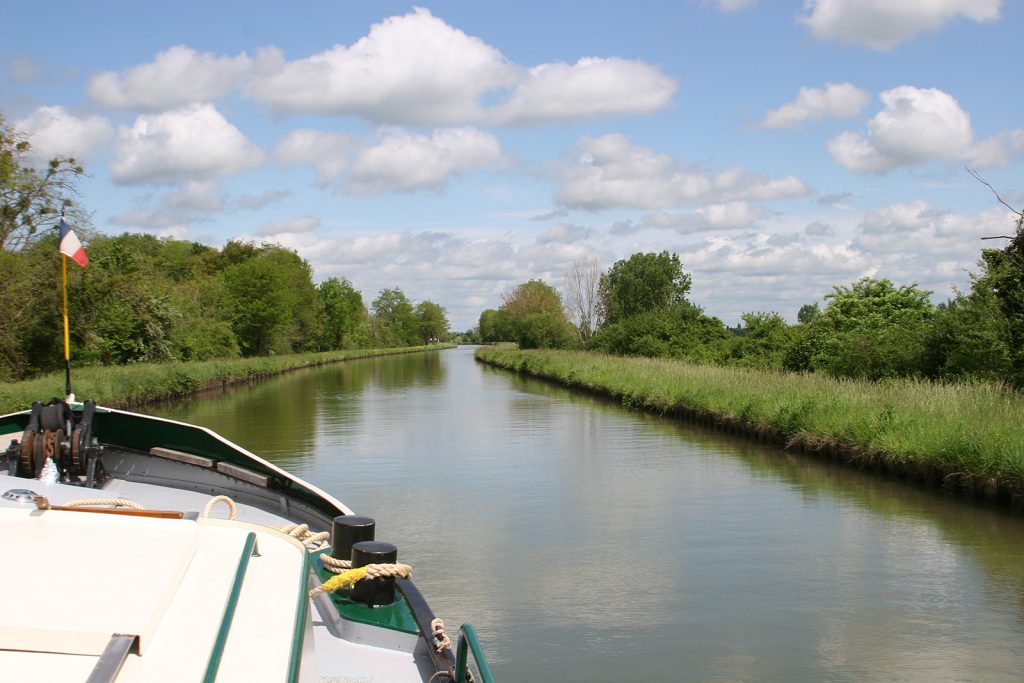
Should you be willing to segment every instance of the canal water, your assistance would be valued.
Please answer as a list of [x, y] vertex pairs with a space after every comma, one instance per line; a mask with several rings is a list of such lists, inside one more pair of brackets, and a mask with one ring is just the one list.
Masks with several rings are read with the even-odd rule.
[[626, 411], [611, 403], [480, 365], [464, 346], [456, 350], [354, 361], [293, 373], [222, 395], [209, 395], [151, 412], [203, 424], [330, 492], [356, 511], [377, 518], [378, 538], [399, 545], [399, 559], [414, 566], [414, 578], [452, 634], [463, 620], [475, 624], [500, 683], [638, 681], [1018, 681], [1024, 679], [1024, 519], [667, 419]]

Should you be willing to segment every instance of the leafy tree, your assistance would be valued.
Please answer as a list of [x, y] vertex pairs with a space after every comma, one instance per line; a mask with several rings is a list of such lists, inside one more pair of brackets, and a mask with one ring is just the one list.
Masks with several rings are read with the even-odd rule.
[[301, 258], [294, 250], [275, 244], [262, 244], [259, 259], [266, 259], [282, 273], [284, 284], [283, 297], [288, 314], [286, 318], [282, 336], [278, 339], [279, 346], [273, 348], [276, 353], [286, 353], [315, 350], [317, 340], [317, 324], [319, 317], [319, 300], [312, 279], [312, 269], [308, 262]]
[[85, 171], [73, 158], [55, 157], [38, 170], [31, 163], [31, 145], [26, 137], [8, 126], [4, 117], [0, 115], [0, 251], [19, 252], [27, 248], [41, 236], [42, 232], [56, 224], [62, 212], [66, 213], [80, 233], [87, 231], [88, 215], [77, 206], [75, 199], [78, 193], [77, 182]]
[[170, 295], [172, 306], [179, 313], [169, 334], [177, 358], [184, 361], [239, 357], [241, 351], [231, 326], [230, 302], [225, 281], [218, 275], [206, 275], [199, 272], [205, 262], [205, 252], [193, 252], [194, 275], [189, 280], [174, 283]]
[[998, 299], [990, 289], [976, 288], [970, 295], [958, 295], [954, 300], [938, 306], [927, 340], [926, 371], [929, 376], [947, 379], [966, 377], [996, 381], [1003, 381], [1012, 375], [1012, 355], [1008, 321], [1000, 308]]
[[778, 313], [745, 313], [741, 315], [744, 325], [741, 335], [733, 340], [730, 363], [742, 366], [766, 369], [782, 369], [786, 353], [794, 338], [794, 333], [792, 329]]
[[[269, 353], [288, 353], [313, 346], [318, 303], [311, 279], [311, 267], [293, 251], [276, 245], [262, 245], [251, 258], [230, 265], [223, 272], [230, 308], [231, 327], [245, 355], [265, 355]], [[239, 253], [254, 253], [244, 247]]]
[[974, 288], [975, 292], [986, 291], [993, 295], [1005, 320], [1007, 337], [1011, 358], [1012, 375], [1008, 378], [1017, 386], [1024, 386], [1024, 212], [1013, 210], [1018, 215], [1015, 234], [1008, 236], [1009, 242], [1004, 249], [986, 249], [982, 251], [982, 261], [986, 271], [975, 283]]
[[379, 295], [372, 303], [372, 308], [375, 327], [374, 331], [376, 343], [381, 346], [405, 346], [417, 343], [418, 335], [413, 306], [400, 288], [382, 290]]
[[500, 311], [507, 322], [510, 338], [520, 344], [521, 348], [564, 348], [571, 345], [574, 335], [570, 324], [566, 318], [558, 292], [549, 285], [540, 280], [530, 280], [505, 293]]
[[426, 300], [416, 305], [414, 313], [420, 341], [426, 344], [447, 338], [449, 330], [449, 323], [446, 310], [439, 304]]
[[502, 341], [511, 341], [512, 338], [507, 317], [503, 311], [492, 309], [487, 309], [481, 313], [479, 321], [479, 332], [480, 340], [485, 343], [490, 343]]
[[226, 243], [217, 258], [217, 267], [222, 270], [229, 268], [231, 266], [240, 264], [257, 257], [261, 250], [253, 243], [231, 240]]
[[672, 307], [685, 302], [692, 285], [691, 275], [684, 272], [678, 255], [663, 251], [659, 253], [635, 253], [629, 259], [617, 261], [607, 273], [601, 277], [599, 286], [602, 316], [605, 324], [612, 324], [631, 316], [650, 311]]
[[[929, 324], [935, 310], [929, 299], [930, 292], [912, 285], [896, 286], [890, 280], [865, 277], [850, 286], [836, 286], [825, 298], [829, 302], [823, 312], [813, 320], [796, 340], [801, 353], [790, 350], [785, 365], [791, 369], [809, 369], [837, 376], [873, 379], [896, 376], [922, 374], [926, 366], [926, 347]], [[807, 367], [798, 367], [804, 361]]]
[[[62, 344], [53, 342], [60, 334], [59, 260], [55, 230], [61, 211], [65, 212], [81, 238], [88, 238], [88, 216], [76, 203], [78, 180], [85, 172], [72, 158], [56, 157], [38, 169], [33, 165], [31, 144], [25, 136], [9, 126], [0, 114], [0, 311], [0, 381], [18, 379], [56, 367], [62, 360]], [[68, 274], [73, 283], [82, 275], [73, 268]]]
[[824, 296], [829, 301], [823, 316], [833, 328], [839, 331], [845, 331], [869, 325], [915, 324], [928, 320], [934, 311], [929, 297], [932, 292], [920, 289], [913, 285], [895, 286], [890, 280], [865, 277], [850, 286], [834, 286], [833, 292]]
[[351, 348], [365, 331], [367, 313], [360, 292], [356, 291], [348, 279], [329, 278], [316, 287], [320, 302], [320, 349], [325, 350], [347, 348]]
[[547, 312], [554, 313], [563, 312], [561, 299], [557, 291], [551, 286], [539, 279], [534, 279], [519, 285], [502, 295], [503, 303], [501, 308], [508, 316], [514, 320], [530, 313], [536, 313]]
[[529, 313], [521, 317], [516, 323], [516, 340], [520, 348], [526, 349], [535, 348], [568, 348], [572, 343], [571, 331], [564, 317], [552, 312], [542, 312], [540, 313]]
[[805, 304], [799, 309], [797, 317], [798, 322], [802, 324], [810, 324], [821, 313], [819, 304], [816, 302], [812, 304]]
[[123, 364], [135, 362], [160, 362], [174, 359], [173, 349], [167, 334], [176, 315], [166, 296], [140, 279], [114, 276], [93, 291], [98, 295], [90, 311], [95, 320], [88, 329], [92, 336], [89, 340], [91, 349], [99, 353], [103, 364]]
[[[0, 304], [4, 313], [0, 317], [0, 359], [4, 367], [0, 371], [0, 376], [9, 379], [20, 379], [63, 366], [62, 323], [61, 315], [62, 307], [60, 277], [61, 268], [56, 233], [50, 232], [16, 253], [0, 251]], [[80, 362], [81, 342], [80, 309], [73, 308], [69, 311], [72, 340], [72, 362]], [[84, 270], [73, 266], [68, 269], [69, 297], [76, 298]]]
[[724, 360], [729, 334], [720, 319], [704, 315], [700, 308], [684, 302], [671, 307], [651, 310], [630, 316], [617, 322], [605, 325], [594, 336], [591, 343], [592, 348], [615, 354], [674, 358], [702, 364], [717, 364]]

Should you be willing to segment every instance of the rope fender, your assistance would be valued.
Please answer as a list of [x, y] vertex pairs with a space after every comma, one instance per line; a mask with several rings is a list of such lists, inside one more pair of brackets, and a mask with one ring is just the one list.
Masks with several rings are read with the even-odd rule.
[[440, 653], [445, 650], [451, 650], [452, 646], [451, 640], [445, 633], [443, 620], [439, 618], [434, 618], [431, 623], [431, 629], [436, 649], [436, 652]]

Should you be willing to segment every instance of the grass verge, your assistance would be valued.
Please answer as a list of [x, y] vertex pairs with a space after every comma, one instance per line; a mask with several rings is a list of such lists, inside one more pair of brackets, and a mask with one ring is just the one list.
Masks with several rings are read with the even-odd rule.
[[[90, 398], [105, 406], [126, 408], [150, 402], [186, 396], [206, 389], [253, 381], [292, 370], [323, 365], [351, 359], [452, 348], [455, 344], [439, 344], [428, 346], [353, 350], [179, 363], [143, 363], [120, 366], [92, 366], [72, 369], [72, 388], [79, 399]], [[0, 414], [26, 409], [35, 401], [64, 395], [65, 378], [63, 371], [33, 379], [0, 386]]]
[[483, 362], [613, 397], [628, 407], [680, 416], [776, 442], [785, 446], [870, 466], [880, 470], [1020, 506], [1024, 504], [1024, 432], [1019, 427], [1024, 421], [1024, 395], [1006, 386], [980, 382], [939, 383], [925, 380], [904, 379], [876, 383], [832, 378], [826, 376], [695, 365], [664, 359], [618, 357], [588, 352], [528, 351], [488, 346], [477, 351], [475, 356]]

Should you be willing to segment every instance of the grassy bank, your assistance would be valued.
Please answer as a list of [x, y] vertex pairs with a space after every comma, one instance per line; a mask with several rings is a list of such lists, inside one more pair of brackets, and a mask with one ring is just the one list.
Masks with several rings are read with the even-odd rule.
[[492, 347], [478, 349], [478, 360], [607, 395], [631, 407], [671, 414], [774, 441], [792, 448], [857, 462], [904, 476], [1021, 505], [1024, 500], [1024, 396], [1005, 387], [988, 383], [936, 383], [928, 381], [904, 380], [875, 383], [834, 379], [824, 376], [702, 366], [661, 359], [616, 357], [584, 352], [529, 351]]
[[[253, 381], [291, 370], [328, 364], [350, 359], [450, 348], [455, 344], [442, 344], [431, 346], [352, 350], [181, 363], [151, 363], [120, 366], [96, 366], [72, 369], [72, 387], [78, 399], [90, 398], [103, 405], [126, 408], [149, 402], [185, 396], [205, 389]], [[29, 380], [0, 386], [0, 414], [26, 409], [35, 400], [48, 400], [55, 396], [64, 396], [65, 374], [60, 372]]]

